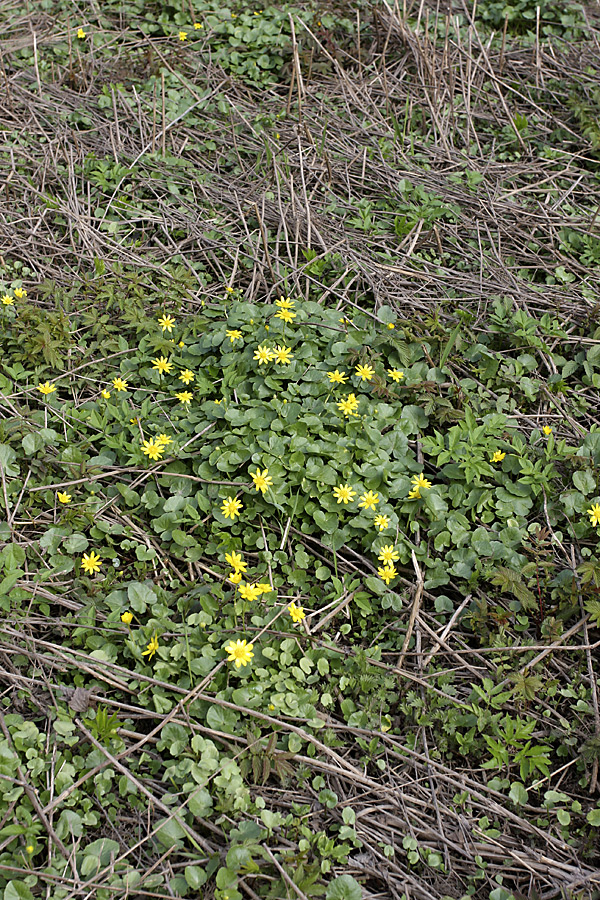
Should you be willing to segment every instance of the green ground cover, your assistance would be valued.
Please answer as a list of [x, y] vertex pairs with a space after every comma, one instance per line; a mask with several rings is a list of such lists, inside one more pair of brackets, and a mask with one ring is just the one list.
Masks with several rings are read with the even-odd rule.
[[600, 421], [598, 82], [597, 10], [571, 3], [483, 2], [474, 7], [373, 3], [224, 7], [208, 2], [35, 3], [9, 2], [2, 7], [0, 129], [0, 411], [0, 887], [6, 900], [139, 897], [278, 898], [570, 898], [600, 897], [599, 827]]

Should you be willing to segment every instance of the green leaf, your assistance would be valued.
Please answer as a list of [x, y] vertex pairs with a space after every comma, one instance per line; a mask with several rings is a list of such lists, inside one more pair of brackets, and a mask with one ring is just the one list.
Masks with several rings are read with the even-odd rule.
[[38, 432], [26, 434], [22, 440], [22, 446], [26, 456], [31, 456], [43, 448], [44, 444], [43, 439]]
[[153, 606], [157, 601], [157, 595], [149, 586], [136, 582], [134, 582], [128, 586], [127, 591], [129, 602], [134, 611], [140, 613], [144, 613], [148, 605]]
[[514, 782], [511, 786], [509, 794], [510, 800], [517, 805], [525, 805], [528, 801], [528, 792], [522, 784], [518, 782]]
[[593, 827], [600, 827], [600, 808], [596, 808], [588, 812], [586, 819], [588, 823]]
[[596, 481], [590, 468], [586, 468], [586, 469], [574, 472], [572, 480], [575, 487], [586, 496], [590, 495], [596, 491]]
[[35, 900], [34, 896], [25, 883], [21, 881], [9, 881], [4, 890], [4, 900]]
[[345, 874], [337, 877], [328, 885], [326, 895], [326, 900], [362, 900], [362, 890], [359, 883], [351, 875]]
[[184, 870], [184, 874], [186, 882], [192, 890], [197, 890], [204, 885], [207, 880], [207, 875], [205, 871], [198, 866], [186, 866]]

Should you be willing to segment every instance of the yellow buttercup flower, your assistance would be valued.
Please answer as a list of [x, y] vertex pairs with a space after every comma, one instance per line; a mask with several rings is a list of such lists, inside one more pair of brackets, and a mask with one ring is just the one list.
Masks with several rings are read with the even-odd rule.
[[355, 370], [357, 376], [366, 381], [370, 381], [373, 377], [375, 373], [373, 368], [368, 365], [358, 365]]
[[359, 404], [359, 400], [354, 393], [350, 393], [345, 399], [336, 404], [339, 410], [346, 416], [357, 415], [356, 410]]
[[393, 323], [388, 323], [387, 328], [390, 329], [390, 330], [395, 328], [395, 324]]
[[163, 331], [168, 331], [169, 333], [172, 331], [175, 324], [175, 319], [168, 315], [164, 315], [158, 318], [158, 323]]
[[153, 364], [152, 368], [158, 371], [161, 376], [164, 373], [170, 374], [173, 366], [173, 363], [163, 356], [161, 356], [152, 360]]
[[126, 380], [124, 380], [120, 377], [113, 378], [113, 386], [117, 392], [127, 391], [128, 387], [128, 384]]
[[385, 581], [386, 585], [398, 574], [393, 564], [391, 564], [384, 567], [379, 567], [377, 571], [380, 578]]
[[408, 499], [420, 499], [421, 497], [419, 487], [413, 487], [410, 491], [409, 490]]
[[497, 450], [496, 450], [490, 458], [490, 462], [494, 463], [499, 462], [500, 462], [505, 458], [506, 454], [507, 453]]
[[404, 371], [392, 368], [387, 370], [388, 375], [392, 380], [396, 382], [400, 382], [404, 377]]
[[242, 339], [242, 332], [237, 329], [226, 330], [226, 336], [229, 337], [231, 343], [233, 343], [237, 340]]
[[101, 396], [105, 399], [109, 399], [111, 395], [110, 391], [106, 389], [102, 389], [101, 394]]
[[68, 493], [59, 491], [57, 494], [57, 498], [60, 503], [66, 504], [70, 503], [72, 499], [72, 495]]
[[175, 397], [179, 400], [181, 404], [185, 405], [189, 405], [191, 400], [193, 399], [193, 394], [188, 391], [181, 392], [175, 393]]
[[228, 577], [228, 581], [234, 585], [238, 585], [242, 579], [242, 573], [238, 571], [239, 572], [233, 572], [229, 573]]
[[128, 625], [132, 623], [133, 618], [133, 614], [129, 611], [125, 611], [127, 612], [122, 613], [120, 618], [123, 623]]
[[291, 348], [286, 347], [282, 345], [278, 345], [273, 349], [274, 356], [276, 363], [285, 365], [289, 364], [293, 357]]
[[171, 437], [164, 433], [161, 433], [154, 438], [155, 445], [160, 445], [164, 447], [169, 445], [174, 442]]
[[179, 374], [179, 379], [186, 385], [194, 381], [195, 376], [193, 372], [189, 369], [185, 369]]
[[250, 584], [240, 583], [238, 586], [238, 591], [243, 599], [251, 602], [261, 597], [262, 591], [257, 584]]
[[255, 586], [260, 590], [261, 594], [268, 593], [274, 590], [274, 588], [269, 584], [271, 583], [259, 583]]
[[273, 484], [272, 478], [268, 474], [268, 467], [262, 473], [258, 467], [255, 473], [249, 472], [253, 480], [256, 491], [260, 491], [263, 495]]
[[148, 656], [148, 660], [152, 659], [158, 649], [159, 645], [156, 631], [147, 646], [146, 650], [142, 652], [142, 656]]
[[22, 299], [26, 297], [28, 292], [24, 289], [19, 287], [14, 289], [14, 294], [17, 299]]
[[88, 554], [84, 553], [82, 559], [81, 566], [87, 574], [94, 574], [99, 571], [102, 564], [102, 559], [93, 550]]
[[77, 32], [77, 38], [80, 39], [85, 39], [86, 35], [86, 33], [83, 28], [80, 27]]
[[226, 560], [236, 573], [241, 572], [239, 573], [245, 572], [247, 568], [247, 564], [243, 561], [242, 556], [234, 551], [230, 553], [226, 553], [225, 558]]
[[384, 545], [381, 549], [378, 555], [378, 560], [382, 561], [386, 565], [391, 564], [399, 559], [399, 553], [394, 549], [394, 545], [390, 544], [391, 545]]
[[368, 491], [361, 495], [358, 506], [366, 510], [371, 509], [375, 509], [376, 504], [380, 502], [379, 496], [377, 492]]
[[243, 507], [241, 501], [236, 498], [229, 496], [222, 502], [221, 511], [222, 515], [226, 518], [230, 518], [233, 520], [240, 515], [240, 511]]
[[38, 384], [38, 389], [43, 395], [48, 395], [56, 391], [56, 386], [47, 381], [42, 384]]
[[234, 643], [232, 640], [224, 649], [228, 655], [228, 662], [235, 662], [236, 668], [247, 665], [253, 656], [253, 643], [247, 643], [245, 639], [240, 641], [239, 639]]
[[597, 527], [600, 523], [600, 504], [597, 503], [592, 505], [592, 507], [586, 511], [590, 518], [590, 522], [592, 526]]
[[292, 309], [295, 304], [295, 301], [292, 301], [289, 297], [285, 298], [282, 296], [277, 300], [275, 301], [275, 305], [281, 309]]
[[2, 296], [1, 300], [2, 304], [6, 306], [15, 304], [14, 303], [14, 298], [7, 294], [3, 296]]
[[423, 473], [412, 476], [411, 480], [414, 486], [415, 487], [420, 490], [421, 488], [426, 489], [431, 488], [432, 484], [429, 480], [425, 478]]
[[204, 28], [202, 23], [194, 22], [193, 25], [194, 29], [197, 30]]
[[329, 379], [331, 383], [337, 383], [342, 384], [346, 383], [348, 379], [345, 371], [340, 372], [337, 368], [335, 371], [329, 372], [327, 374]]
[[290, 309], [286, 309], [282, 308], [279, 312], [275, 314], [274, 318], [280, 319], [288, 324], [292, 322], [296, 318], [296, 313]]
[[388, 528], [390, 523], [390, 518], [386, 515], [382, 514], [376, 516], [374, 520], [374, 525], [381, 531], [382, 531]]
[[257, 350], [255, 351], [253, 359], [258, 361], [259, 366], [267, 363], [271, 362], [274, 357], [274, 353], [271, 349], [264, 346], [259, 345]]
[[337, 500], [338, 504], [343, 503], [347, 505], [349, 501], [352, 501], [356, 495], [356, 492], [352, 490], [350, 486], [346, 484], [342, 484], [333, 488], [333, 495]]
[[158, 443], [153, 439], [148, 440], [144, 440], [141, 445], [142, 452], [152, 460], [159, 460], [162, 456], [164, 452], [164, 443]]
[[289, 613], [294, 623], [298, 623], [306, 617], [302, 606], [296, 606], [295, 602], [291, 602], [287, 608]]
[[181, 41], [185, 41], [187, 38], [187, 33], [183, 31], [180, 31], [179, 34], [179, 40]]
[[552, 432], [552, 427], [551, 427], [547, 425], [542, 428], [543, 434], [547, 436], [551, 434]]

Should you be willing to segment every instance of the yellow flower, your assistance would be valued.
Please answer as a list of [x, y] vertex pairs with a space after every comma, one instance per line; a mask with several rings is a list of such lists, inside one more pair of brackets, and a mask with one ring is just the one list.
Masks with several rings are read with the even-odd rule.
[[390, 544], [391, 545], [384, 545], [381, 549], [378, 555], [378, 560], [382, 561], [385, 565], [389, 565], [398, 560], [399, 558], [399, 553], [394, 549], [394, 545]]
[[390, 330], [395, 328], [395, 324], [393, 323], [388, 323], [387, 328], [390, 329]]
[[173, 439], [164, 433], [161, 433], [154, 438], [155, 445], [160, 445], [165, 447], [173, 443]]
[[186, 368], [181, 373], [179, 376], [179, 380], [180, 380], [186, 385], [194, 381], [195, 376], [193, 372]]
[[340, 485], [333, 488], [333, 494], [339, 504], [343, 502], [346, 506], [348, 502], [353, 500], [356, 494], [349, 485], [345, 484], [346, 485]]
[[113, 378], [113, 386], [117, 392], [126, 391], [128, 388], [128, 384], [126, 380], [124, 380], [120, 377]]
[[225, 291], [228, 293], [232, 293], [234, 292], [234, 288], [231, 286], [227, 286], [229, 285], [225, 286]]
[[391, 564], [384, 567], [379, 567], [377, 571], [380, 578], [385, 581], [386, 585], [398, 574], [393, 564]]
[[253, 359], [258, 361], [260, 365], [268, 363], [274, 358], [274, 353], [271, 349], [264, 346], [259, 345], [257, 350], [255, 351]]
[[354, 393], [350, 393], [345, 399], [337, 403], [338, 409], [346, 416], [357, 415], [356, 410], [359, 404], [359, 400]]
[[239, 584], [242, 578], [242, 573], [238, 571], [239, 572], [233, 572], [229, 573], [228, 577], [228, 581], [235, 585]]
[[292, 323], [296, 316], [295, 312], [288, 309], [280, 309], [278, 313], [275, 314], [274, 318], [280, 319], [286, 323]]
[[102, 564], [101, 557], [92, 550], [89, 555], [84, 552], [82, 559], [81, 566], [87, 574], [93, 574], [99, 571]]
[[134, 417], [130, 419], [130, 424], [135, 425], [139, 423], [139, 419], [138, 417]]
[[159, 460], [162, 456], [164, 452], [164, 444], [155, 442], [154, 438], [149, 440], [144, 440], [141, 445], [142, 452], [152, 460]]
[[187, 32], [181, 31], [179, 33], [179, 40], [181, 41], [185, 41], [187, 38]]
[[240, 573], [245, 572], [247, 568], [247, 564], [243, 561], [242, 556], [234, 551], [230, 553], [226, 553], [225, 558], [226, 560], [236, 573]]
[[396, 382], [400, 382], [404, 378], [404, 374], [402, 370], [399, 370], [395, 368], [392, 368], [387, 370], [388, 375], [392, 380]]
[[363, 380], [368, 381], [372, 379], [374, 374], [374, 370], [371, 366], [367, 365], [358, 365], [355, 370], [357, 375]]
[[202, 23], [194, 22], [193, 25], [194, 29], [197, 30], [204, 28]]
[[164, 373], [170, 374], [173, 366], [173, 363], [169, 361], [166, 357], [162, 356], [152, 360], [153, 364], [152, 368], [157, 370], [161, 375]]
[[133, 618], [133, 614], [129, 611], [127, 611], [122, 614], [120, 618], [123, 623], [128, 625], [132, 623]]
[[148, 644], [146, 650], [142, 652], [142, 656], [148, 656], [148, 660], [152, 659], [158, 649], [159, 645], [157, 635], [156, 631]]
[[77, 32], [77, 38], [82, 39], [86, 38], [86, 33], [83, 28], [80, 27]]
[[501, 462], [505, 457], [506, 453], [501, 451], [497, 450], [496, 450], [490, 458], [490, 462], [495, 463], [497, 462]]
[[277, 345], [273, 351], [276, 363], [283, 364], [289, 364], [293, 357], [291, 348], [286, 347], [282, 345]]
[[292, 309], [295, 304], [295, 301], [292, 301], [289, 297], [285, 298], [282, 296], [277, 300], [275, 301], [275, 305], [281, 309]]
[[240, 515], [240, 511], [243, 507], [241, 501], [228, 495], [227, 499], [222, 502], [221, 511], [222, 515], [226, 518], [230, 518], [233, 520]]
[[14, 298], [7, 294], [3, 296], [2, 295], [1, 302], [6, 306], [15, 304], [14, 303]]
[[234, 343], [235, 340], [242, 339], [242, 332], [237, 329], [233, 329], [229, 330], [226, 330], [226, 336], [229, 337], [231, 343]]
[[274, 590], [274, 588], [269, 584], [271, 583], [259, 583], [255, 586], [260, 590], [261, 594], [268, 593]]
[[590, 517], [590, 521], [591, 525], [595, 527], [600, 524], [600, 504], [596, 503], [597, 504], [593, 504], [591, 508], [587, 510], [587, 513]]
[[34, 846], [32, 845], [27, 845], [26, 848], [25, 848], [28, 855], [32, 855], [34, 852]]
[[551, 434], [552, 432], [552, 427], [545, 425], [542, 430], [545, 435], [547, 436]]
[[181, 404], [185, 405], [189, 405], [190, 402], [193, 398], [193, 394], [188, 391], [184, 391], [175, 394], [175, 397], [179, 400]]
[[179, 347], [182, 348], [186, 345], [182, 339], [178, 344]]
[[419, 487], [415, 487], [410, 490], [408, 495], [408, 499], [420, 499], [421, 497]]
[[57, 498], [61, 503], [66, 504], [70, 503], [72, 499], [72, 495], [68, 493], [59, 491], [57, 494]]
[[47, 381], [43, 384], [38, 384], [38, 389], [43, 395], [48, 395], [56, 391], [56, 386]]
[[376, 516], [374, 520], [374, 525], [378, 528], [380, 532], [388, 528], [390, 523], [390, 518], [386, 515], [382, 514]]
[[376, 504], [380, 502], [379, 494], [376, 492], [369, 491], [362, 494], [360, 500], [358, 506], [367, 510], [370, 508], [375, 509]]
[[327, 373], [329, 379], [331, 383], [335, 383], [344, 384], [348, 380], [345, 371], [340, 372], [337, 368], [335, 371]]
[[250, 661], [254, 654], [252, 653], [253, 643], [247, 643], [246, 640], [237, 640], [235, 643], [232, 641], [224, 647], [225, 652], [229, 654], [228, 659], [229, 662], [235, 662], [236, 668], [243, 666], [245, 667]]
[[17, 299], [22, 299], [26, 297], [28, 292], [24, 289], [19, 287], [14, 289], [14, 294]]
[[175, 319], [168, 315], [164, 315], [158, 319], [158, 323], [163, 331], [168, 331], [169, 333], [172, 331], [175, 324]]
[[262, 591], [257, 584], [250, 584], [240, 583], [238, 586], [238, 591], [243, 599], [247, 600], [252, 602], [260, 597]]
[[411, 480], [413, 485], [419, 490], [422, 488], [426, 489], [431, 488], [432, 484], [429, 480], [425, 478], [423, 473], [412, 476]]
[[105, 389], [102, 389], [101, 394], [101, 396], [105, 399], [109, 399], [111, 395], [109, 390]]
[[294, 623], [298, 623], [305, 618], [305, 614], [302, 606], [296, 606], [295, 602], [291, 602], [287, 608]]
[[260, 491], [264, 495], [266, 492], [273, 484], [272, 478], [268, 474], [268, 467], [262, 473], [258, 467], [255, 473], [249, 472], [253, 480], [256, 491]]

